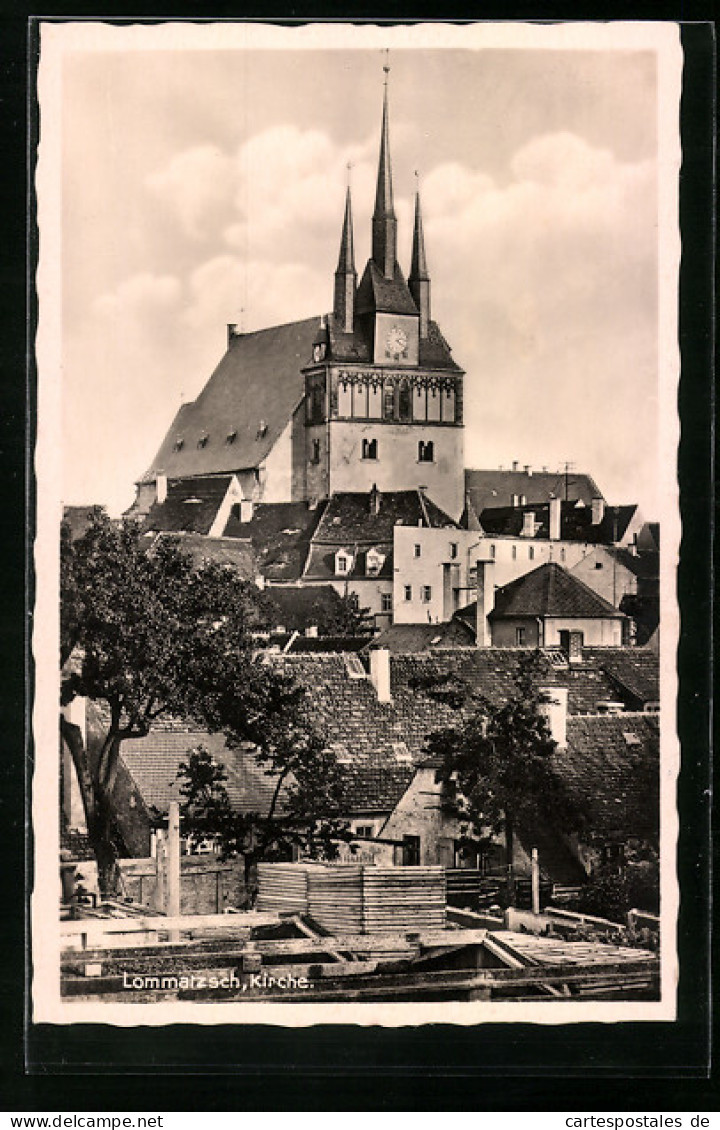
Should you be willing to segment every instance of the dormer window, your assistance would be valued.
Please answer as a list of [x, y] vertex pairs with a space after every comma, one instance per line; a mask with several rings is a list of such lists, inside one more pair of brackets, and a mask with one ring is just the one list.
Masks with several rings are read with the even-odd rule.
[[313, 347], [313, 360], [316, 362], [324, 361], [326, 353], [326, 346], [324, 342], [318, 342]]
[[202, 449], [206, 447], [209, 441], [209, 434], [205, 433], [199, 437], [197, 444], [198, 449]]
[[268, 425], [264, 420], [260, 420], [258, 425], [257, 436], [258, 439], [265, 437], [267, 433], [268, 429]]
[[184, 446], [184, 441], [183, 437], [177, 437], [174, 444], [174, 451], [178, 452], [182, 450]]
[[433, 441], [424, 441], [420, 440], [418, 444], [418, 462], [434, 462], [434, 445]]
[[340, 549], [335, 555], [335, 572], [339, 575], [348, 575], [351, 571], [353, 564], [353, 555], [345, 549]]
[[237, 431], [234, 429], [227, 434], [225, 441], [227, 445], [231, 445], [235, 443], [237, 436]]
[[377, 548], [373, 547], [367, 551], [366, 560], [366, 574], [369, 576], [377, 576], [380, 572], [385, 561], [385, 554], [381, 553]]

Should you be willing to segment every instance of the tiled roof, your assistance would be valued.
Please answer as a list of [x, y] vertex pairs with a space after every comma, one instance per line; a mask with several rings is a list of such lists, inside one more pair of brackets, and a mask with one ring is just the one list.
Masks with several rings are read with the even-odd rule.
[[[357, 543], [345, 542], [341, 546], [312, 543], [304, 577], [311, 580], [330, 579], [393, 579], [393, 544], [374, 543], [372, 547], [359, 547]], [[342, 574], [336, 574], [336, 552], [341, 548], [345, 548], [352, 558], [351, 568]], [[379, 570], [368, 569], [367, 558], [370, 548], [377, 550], [384, 558]]]
[[263, 591], [262, 602], [268, 610], [272, 627], [281, 626], [289, 631], [301, 631], [314, 626], [322, 633], [326, 625], [332, 626], [336, 618], [342, 611], [342, 601], [335, 589], [327, 585], [269, 586]]
[[153, 481], [161, 470], [171, 479], [203, 474], [213, 474], [257, 467], [266, 457], [289, 422], [304, 393], [302, 367], [311, 361], [313, 341], [317, 332], [319, 316], [236, 336], [196, 401], [181, 407], [142, 481]]
[[[562, 540], [604, 545], [612, 545], [623, 538], [630, 522], [636, 513], [638, 506], [632, 505], [606, 507], [601, 522], [593, 525], [591, 507], [571, 502], [561, 501], [560, 536]], [[545, 503], [529, 504], [521, 506], [486, 506], [479, 514], [480, 525], [484, 532], [491, 536], [521, 536], [525, 513], [532, 513], [535, 518], [535, 531], [532, 536], [537, 539], [549, 539], [549, 504]]]
[[554, 752], [554, 763], [576, 799], [584, 805], [589, 817], [589, 826], [594, 834], [626, 838], [635, 837], [657, 842], [659, 826], [659, 715], [645, 713], [641, 714], [603, 715], [567, 718], [567, 749]]
[[616, 687], [623, 701], [635, 702], [639, 706], [648, 703], [658, 702], [660, 693], [658, 659], [654, 651], [643, 648], [586, 648], [582, 653], [590, 661], [601, 665], [607, 676]]
[[493, 619], [522, 617], [553, 616], [588, 618], [617, 618], [621, 616], [615, 608], [586, 585], [555, 562], [549, 562], [496, 590], [494, 607], [488, 618]]
[[[565, 498], [566, 488], [565, 474], [561, 472], [532, 472], [492, 469], [466, 469], [465, 474], [465, 488], [476, 514], [489, 507], [508, 507], [512, 505], [513, 495], [526, 496], [528, 503], [547, 503], [551, 497]], [[571, 472], [568, 476], [567, 487], [568, 498], [573, 501], [582, 500], [588, 507], [594, 497], [602, 497], [601, 492], [590, 475]]]
[[392, 544], [395, 525], [414, 526], [429, 524], [432, 528], [457, 528], [456, 523], [425, 494], [417, 490], [377, 492], [378, 506], [376, 514], [371, 511], [371, 492], [347, 493], [334, 493], [329, 501], [314, 536], [314, 541], [326, 545], [362, 544], [368, 546], [380, 543]]
[[[232, 567], [244, 580], [252, 580], [256, 574], [256, 562], [255, 553], [251, 542], [233, 538], [211, 538], [200, 534], [190, 533], [178, 533], [179, 547], [190, 554], [196, 566], [209, 562]], [[160, 537], [165, 537], [169, 534], [161, 534]]]
[[230, 518], [224, 532], [226, 537], [249, 539], [255, 551], [259, 571], [268, 581], [289, 582], [298, 580], [302, 574], [307, 557], [311, 538], [323, 512], [322, 504], [313, 509], [303, 502], [258, 504], [254, 508], [252, 519], [243, 523], [234, 517]]
[[609, 547], [607, 552], [640, 579], [650, 581], [659, 579], [659, 552], [642, 552], [634, 553], [624, 547]]
[[266, 813], [272, 800], [276, 778], [265, 773], [250, 750], [230, 750], [221, 735], [206, 733], [184, 727], [182, 723], [175, 721], [173, 729], [155, 729], [145, 738], [124, 740], [121, 749], [121, 757], [147, 807], [153, 806], [166, 813], [171, 800], [182, 801], [177, 773], [180, 763], [186, 760], [190, 750], [202, 745], [227, 772], [226, 788], [232, 805], [237, 811]]
[[474, 633], [463, 620], [454, 619], [446, 623], [438, 624], [393, 624], [374, 638], [373, 646], [388, 648], [392, 654], [413, 654], [437, 648], [475, 647], [475, 638]]
[[217, 515], [218, 510], [227, 493], [231, 480], [230, 474], [213, 477], [197, 477], [172, 480], [167, 483], [167, 496], [164, 502], [155, 502], [151, 507], [143, 523], [143, 529], [147, 531], [170, 532], [189, 532], [204, 535], [208, 533]]
[[74, 542], [83, 536], [86, 532], [90, 524], [92, 516], [100, 508], [96, 505], [72, 505], [63, 507], [63, 520], [69, 527], [71, 540]]

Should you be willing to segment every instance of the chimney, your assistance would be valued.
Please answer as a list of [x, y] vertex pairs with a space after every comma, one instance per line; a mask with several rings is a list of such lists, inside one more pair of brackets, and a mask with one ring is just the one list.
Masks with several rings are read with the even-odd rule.
[[156, 501], [159, 503], [164, 503], [167, 498], [167, 475], [163, 472], [158, 472], [156, 478]]
[[532, 469], [531, 465], [524, 465], [524, 473], [529, 477], [533, 476], [532, 475]]
[[227, 340], [228, 348], [230, 347], [235, 337], [239, 336], [239, 329], [237, 323], [227, 323]]
[[549, 538], [553, 541], [558, 541], [561, 537], [561, 498], [552, 496], [549, 500]]
[[494, 609], [494, 562], [490, 560], [477, 560], [476, 565], [476, 590], [477, 594], [476, 617], [476, 643], [478, 647], [486, 648], [491, 646], [491, 633], [488, 619], [489, 613]]
[[370, 678], [376, 692], [379, 703], [388, 703], [392, 702], [390, 675], [390, 653], [388, 648], [376, 648], [371, 650], [369, 654], [370, 662]]
[[239, 504], [239, 519], [241, 523], [249, 522], [253, 519], [254, 505], [252, 499], [242, 499]]
[[568, 688], [557, 686], [541, 687], [541, 694], [545, 701], [540, 704], [540, 712], [547, 721], [553, 739], [562, 750], [567, 747], [567, 716]]
[[515, 461], [512, 461], [512, 470], [513, 472], [517, 472], [519, 468], [519, 463], [517, 460], [513, 460]]
[[376, 484], [373, 485], [369, 493], [369, 511], [371, 515], [376, 516], [378, 515], [380, 509], [381, 497], [381, 493], [378, 489]]
[[603, 520], [605, 512], [605, 500], [601, 497], [593, 497], [591, 503], [591, 524], [595, 526], [599, 525]]
[[521, 532], [521, 536], [526, 537], [534, 537], [536, 529], [535, 522], [535, 513], [532, 511], [525, 511], [523, 514], [523, 524]]

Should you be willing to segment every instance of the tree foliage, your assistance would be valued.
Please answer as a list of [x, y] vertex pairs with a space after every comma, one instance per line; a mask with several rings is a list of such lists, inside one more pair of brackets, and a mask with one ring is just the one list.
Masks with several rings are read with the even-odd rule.
[[303, 690], [253, 651], [251, 633], [261, 619], [258, 590], [225, 567], [211, 562], [197, 568], [175, 538], [144, 539], [136, 522], [114, 522], [98, 509], [84, 536], [73, 543], [68, 529], [63, 530], [61, 549], [61, 615], [62, 705], [80, 696], [102, 704], [108, 720], [97, 749], [86, 748], [80, 728], [61, 716], [61, 731], [73, 758], [85, 810], [89, 837], [97, 858], [101, 890], [113, 889], [118, 842], [117, 816], [112, 802], [122, 740], [146, 737], [156, 719], [164, 715], [182, 717], [211, 732], [222, 732], [230, 743], [252, 742], [264, 763], [291, 773], [304, 758], [318, 755], [311, 729], [299, 721]]
[[337, 858], [339, 842], [349, 837], [347, 826], [340, 816], [341, 781], [336, 760], [315, 735], [296, 731], [287, 742], [284, 755], [277, 751], [271, 756], [249, 751], [265, 769], [272, 783], [271, 798], [266, 810], [234, 809], [228, 791], [226, 769], [201, 745], [189, 750], [187, 760], [179, 765], [178, 777], [181, 781], [181, 815], [184, 829], [200, 839], [210, 839], [218, 844], [224, 857], [239, 855], [244, 858], [247, 899], [250, 904], [254, 899], [254, 868], [258, 860], [286, 860], [295, 846], [310, 858], [330, 859]]
[[513, 878], [512, 865], [515, 832], [519, 829], [531, 829], [543, 821], [568, 832], [578, 830], [583, 821], [583, 814], [572, 800], [553, 764], [553, 755], [557, 747], [542, 711], [544, 698], [538, 684], [546, 674], [544, 658], [538, 653], [531, 653], [519, 663], [513, 692], [499, 704], [482, 695], [470, 694], [455, 686], [440, 686], [437, 692], [444, 702], [449, 693], [457, 707], [461, 695], [463, 706], [459, 725], [430, 734], [426, 748], [438, 765], [437, 780], [443, 784], [444, 810], [459, 822], [462, 840], [486, 848], [500, 836], [504, 836], [509, 880]]

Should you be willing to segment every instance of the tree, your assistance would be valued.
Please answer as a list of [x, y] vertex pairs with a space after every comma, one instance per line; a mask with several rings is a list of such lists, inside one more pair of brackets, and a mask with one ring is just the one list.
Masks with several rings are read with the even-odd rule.
[[427, 688], [430, 694], [464, 707], [459, 725], [429, 735], [427, 750], [438, 763], [437, 778], [444, 785], [444, 810], [459, 822], [463, 840], [485, 847], [501, 834], [504, 838], [509, 900], [514, 898], [513, 856], [516, 832], [520, 828], [529, 828], [544, 820], [567, 831], [577, 830], [583, 822], [583, 814], [571, 799], [552, 763], [556, 745], [541, 709], [544, 699], [538, 687], [539, 677], [545, 673], [545, 662], [540, 653], [532, 653], [518, 665], [513, 693], [501, 703], [495, 703], [482, 695], [467, 694], [456, 684]]
[[259, 860], [285, 859], [293, 846], [301, 847], [311, 858], [337, 858], [339, 841], [350, 838], [347, 826], [339, 817], [341, 782], [336, 761], [317, 736], [301, 726], [288, 733], [283, 749], [275, 748], [271, 755], [257, 751], [253, 754], [273, 779], [274, 789], [266, 811], [240, 811], [233, 808], [226, 786], [227, 774], [224, 765], [216, 761], [201, 744], [188, 752], [188, 760], [179, 766], [178, 777], [181, 781], [181, 817], [185, 830], [203, 839], [211, 839], [219, 843], [223, 857], [239, 855], [244, 859], [246, 901], [249, 906], [255, 902], [255, 868]]
[[106, 719], [101, 737], [95, 748], [86, 746], [80, 728], [61, 715], [61, 733], [72, 756], [84, 808], [90, 842], [97, 860], [100, 890], [106, 895], [116, 889], [118, 850], [121, 846], [113, 795], [123, 740], [146, 736], [159, 716], [170, 715], [186, 718], [211, 732], [223, 732], [230, 743], [252, 742], [261, 757], [282, 767], [314, 749], [312, 737], [297, 720], [303, 692], [290, 678], [266, 664], [252, 649], [251, 632], [259, 621], [257, 589], [226, 568], [211, 562], [196, 568], [174, 538], [163, 538], [149, 545], [136, 522], [114, 522], [97, 509], [84, 536], [73, 543], [68, 528], [63, 530], [61, 548], [61, 615], [62, 705], [81, 695], [102, 705]]

